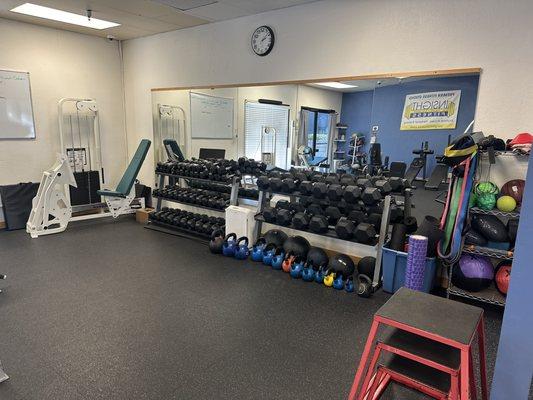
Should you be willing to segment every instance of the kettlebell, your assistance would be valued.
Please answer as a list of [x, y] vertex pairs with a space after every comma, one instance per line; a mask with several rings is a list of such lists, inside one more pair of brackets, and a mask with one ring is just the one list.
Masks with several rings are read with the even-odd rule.
[[252, 261], [259, 262], [263, 261], [263, 251], [266, 245], [266, 242], [264, 238], [259, 238], [255, 244], [253, 245], [251, 253], [251, 257]]
[[310, 282], [314, 280], [315, 278], [315, 270], [314, 270], [312, 265], [309, 265], [309, 263], [306, 263], [302, 271], [302, 279], [307, 282]]
[[262, 256], [263, 264], [268, 265], [270, 266], [275, 252], [276, 248], [274, 244], [269, 244], [263, 249], [262, 254]]
[[233, 257], [235, 252], [237, 241], [237, 237], [235, 233], [229, 233], [224, 239], [224, 241], [222, 247], [222, 254], [229, 257]]
[[234, 256], [236, 259], [241, 260], [247, 259], [250, 253], [248, 246], [249, 242], [248, 238], [245, 236], [238, 238], [236, 245]]
[[369, 298], [372, 294], [372, 280], [367, 276], [359, 273], [358, 277], [358, 281], [357, 292], [358, 296], [366, 298]]
[[221, 254], [222, 252], [222, 247], [224, 240], [224, 235], [222, 231], [220, 230], [214, 230], [211, 235], [211, 239], [209, 243], [209, 248], [212, 254]]
[[285, 255], [282, 247], [277, 247], [279, 248], [276, 248], [273, 255], [271, 264], [272, 268], [278, 270], [282, 269], [282, 265]]
[[319, 267], [315, 274], [315, 282], [319, 283], [323, 283], [324, 279], [324, 273], [326, 266], [327, 265], [323, 265]]
[[294, 261], [290, 267], [290, 276], [293, 278], [298, 279], [301, 277], [303, 268], [303, 261], [300, 257], [296, 257]]
[[350, 293], [354, 292], [354, 287], [353, 276], [349, 276], [345, 284], [345, 288], [346, 292]]
[[324, 285], [328, 287], [332, 287], [333, 283], [335, 279], [335, 273], [328, 270], [324, 273]]
[[288, 273], [290, 272], [290, 268], [295, 258], [292, 252], [288, 252], [290, 253], [287, 253], [284, 260], [283, 259], [282, 267], [283, 271]]
[[342, 275], [343, 274], [338, 274], [335, 279], [334, 278], [333, 285], [334, 289], [338, 290], [342, 290], [344, 287], [344, 279]]

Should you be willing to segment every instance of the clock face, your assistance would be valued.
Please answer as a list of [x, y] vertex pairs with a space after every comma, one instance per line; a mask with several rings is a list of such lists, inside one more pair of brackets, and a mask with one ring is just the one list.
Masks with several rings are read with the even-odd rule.
[[252, 48], [255, 53], [260, 56], [264, 56], [268, 55], [271, 51], [274, 45], [274, 32], [270, 27], [266, 26], [261, 26], [255, 30], [252, 36], [251, 41]]

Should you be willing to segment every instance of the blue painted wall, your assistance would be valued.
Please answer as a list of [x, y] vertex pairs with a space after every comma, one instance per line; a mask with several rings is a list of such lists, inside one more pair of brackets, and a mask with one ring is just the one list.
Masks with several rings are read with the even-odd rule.
[[[429, 148], [434, 150], [436, 155], [442, 154], [448, 142], [448, 135], [452, 135], [452, 139], [462, 134], [470, 122], [474, 119], [479, 77], [474, 76], [436, 78], [390, 86], [380, 87], [373, 91], [349, 93], [345, 93], [343, 97], [340, 121], [349, 126], [348, 133], [359, 132], [364, 133], [367, 137], [367, 151], [370, 138], [371, 125], [379, 125], [378, 140], [381, 144], [383, 157], [389, 156], [390, 161], [402, 161], [409, 164], [413, 158], [412, 150], [420, 147], [423, 141], [429, 141]], [[410, 94], [435, 91], [446, 91], [449, 90], [461, 90], [461, 97], [456, 129], [448, 130], [400, 131], [401, 118], [406, 95]], [[435, 155], [428, 157], [428, 175], [432, 170], [435, 164]]]
[[533, 371], [533, 313], [531, 309], [533, 302], [533, 270], [531, 260], [533, 252], [533, 162], [529, 162], [526, 184], [522, 206], [512, 269], [509, 291], [507, 297], [494, 374], [490, 399], [493, 400], [528, 399]]

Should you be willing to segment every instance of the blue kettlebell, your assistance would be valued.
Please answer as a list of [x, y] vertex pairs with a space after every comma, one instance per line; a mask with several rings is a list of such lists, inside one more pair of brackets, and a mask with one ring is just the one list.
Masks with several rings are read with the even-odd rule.
[[237, 242], [237, 237], [235, 233], [229, 233], [224, 239], [224, 241], [222, 247], [222, 254], [225, 256], [232, 257], [234, 256]]
[[324, 266], [320, 266], [318, 270], [316, 271], [315, 276], [315, 282], [322, 284], [324, 280], [325, 274], [327, 267], [326, 265], [322, 265]]
[[282, 264], [284, 260], [285, 256], [285, 254], [282, 247], [277, 247], [273, 255], [271, 264], [272, 268], [278, 270], [282, 269]]
[[346, 292], [350, 293], [354, 292], [354, 289], [353, 276], [349, 276], [345, 284], [345, 288]]
[[297, 257], [290, 267], [290, 271], [289, 272], [291, 277], [297, 279], [301, 277], [303, 269], [304, 264], [303, 260], [299, 257]]
[[342, 274], [339, 273], [337, 277], [334, 279], [333, 284], [334, 289], [339, 290], [345, 289], [344, 288], [344, 279], [342, 275]]
[[264, 238], [259, 238], [255, 244], [253, 245], [251, 253], [251, 257], [252, 261], [258, 262], [262, 262], [263, 260], [263, 251], [266, 245], [266, 242]]
[[313, 268], [313, 266], [306, 263], [302, 271], [302, 279], [307, 282], [309, 282], [314, 281], [315, 277], [315, 271]]
[[268, 245], [264, 247], [262, 256], [263, 264], [268, 265], [270, 266], [272, 262], [272, 259], [276, 250], [276, 248], [274, 244], [268, 244]]
[[247, 259], [250, 253], [250, 251], [248, 247], [249, 241], [247, 237], [243, 236], [238, 239], [236, 245], [234, 256], [236, 259], [241, 260]]

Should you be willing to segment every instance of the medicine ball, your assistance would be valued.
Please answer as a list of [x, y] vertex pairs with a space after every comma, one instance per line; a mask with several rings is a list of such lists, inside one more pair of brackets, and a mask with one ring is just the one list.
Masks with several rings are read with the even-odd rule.
[[507, 294], [510, 281], [511, 270], [512, 266], [509, 261], [501, 261], [497, 266], [495, 272], [495, 279], [494, 277], [496, 287], [499, 292], [503, 295]]
[[304, 237], [300, 236], [291, 236], [284, 242], [283, 247], [286, 254], [291, 254], [295, 256], [299, 256], [303, 258], [306, 258], [310, 248], [310, 244]]
[[522, 201], [525, 185], [525, 181], [521, 179], [514, 179], [516, 180], [511, 180], [507, 182], [502, 186], [500, 194], [513, 197], [518, 205], [520, 205]]
[[307, 262], [313, 267], [317, 268], [323, 265], [327, 265], [329, 261], [329, 259], [326, 253], [323, 249], [316, 247], [311, 247], [308, 252], [307, 257]]
[[509, 240], [506, 228], [502, 221], [497, 217], [493, 215], [479, 215], [477, 214], [473, 216], [471, 224], [472, 228], [479, 233], [489, 241], [500, 242], [506, 242]]
[[499, 210], [505, 212], [511, 212], [515, 210], [517, 206], [517, 204], [514, 198], [510, 196], [506, 195], [505, 195], [498, 198], [496, 205], [498, 209]]
[[487, 239], [482, 235], [473, 229], [469, 229], [464, 236], [464, 243], [470, 245], [482, 246], [486, 246], [487, 244]]
[[357, 268], [358, 274], [364, 275], [372, 279], [373, 279], [376, 261], [376, 258], [371, 256], [367, 256], [360, 259], [359, 264], [358, 262]]
[[477, 292], [489, 287], [494, 277], [494, 269], [490, 259], [486, 257], [467, 254], [463, 254], [457, 264], [453, 267], [452, 282], [455, 286], [468, 291]]
[[329, 269], [334, 271], [336, 273], [341, 275], [346, 278], [351, 275], [355, 272], [355, 265], [352, 259], [348, 256], [344, 254], [337, 254], [331, 258], [328, 265]]
[[273, 229], [268, 231], [263, 236], [267, 245], [270, 244], [274, 244], [276, 248], [277, 247], [282, 247], [287, 239], [288, 238], [287, 234], [280, 230], [276, 229]]

